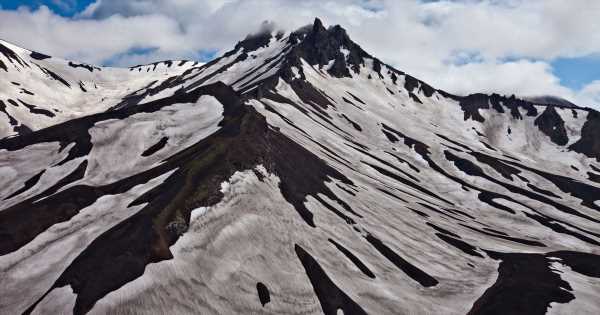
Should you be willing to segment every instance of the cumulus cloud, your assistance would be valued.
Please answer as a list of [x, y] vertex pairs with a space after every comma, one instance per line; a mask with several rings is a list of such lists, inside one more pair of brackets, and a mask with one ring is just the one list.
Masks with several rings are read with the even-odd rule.
[[263, 21], [270, 20], [280, 27], [291, 30], [311, 22], [317, 15], [327, 23], [343, 25], [354, 39], [368, 51], [394, 66], [450, 92], [463, 94], [482, 91], [522, 95], [558, 95], [573, 101], [598, 104], [599, 84], [593, 82], [578, 92], [564, 87], [552, 71], [551, 61], [556, 58], [571, 58], [600, 53], [600, 32], [591, 31], [600, 28], [600, 6], [596, 0], [427, 0], [304, 0], [98, 0], [73, 18], [60, 17], [44, 6], [36, 10], [0, 11], [0, 36], [19, 45], [56, 55], [96, 63], [127, 64], [169, 58], [198, 58], [200, 52], [228, 50], [239, 40], [258, 29]]
[[583, 106], [594, 107], [598, 109], [600, 106], [600, 80], [596, 80], [588, 84], [577, 93], [575, 99], [577, 99], [580, 105]]
[[184, 38], [181, 34], [176, 21], [161, 15], [151, 15], [127, 17], [116, 15], [100, 20], [93, 20], [85, 19], [75, 20], [56, 15], [46, 7], [42, 6], [37, 11], [31, 11], [23, 8], [16, 11], [0, 11], [0, 26], [2, 38], [21, 46], [57, 56], [94, 63], [102, 63], [117, 55], [131, 50], [152, 47], [158, 47], [159, 52], [171, 52], [178, 54], [189, 52], [190, 48], [186, 47]]

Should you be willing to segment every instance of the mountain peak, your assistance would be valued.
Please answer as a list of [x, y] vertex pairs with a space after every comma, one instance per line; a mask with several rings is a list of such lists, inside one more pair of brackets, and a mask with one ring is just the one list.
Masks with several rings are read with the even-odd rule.
[[[317, 17], [314, 21], [312, 27], [304, 27], [292, 33], [289, 40], [293, 44], [298, 44], [294, 49], [294, 56], [303, 59], [311, 65], [321, 67], [328, 66], [327, 70], [332, 76], [339, 77], [351, 77], [350, 69], [355, 73], [358, 73], [361, 65], [364, 65], [364, 58], [376, 59], [367, 53], [349, 37], [345, 29], [338, 25], [325, 28], [322, 21]], [[377, 59], [373, 64], [381, 64]]]
[[326, 31], [326, 30], [320, 18], [316, 17], [313, 24], [313, 32]]
[[235, 47], [236, 50], [242, 48], [246, 51], [253, 51], [261, 47], [264, 47], [268, 45], [270, 41], [274, 36], [279, 39], [283, 37], [283, 33], [281, 30], [277, 31], [277, 27], [275, 23], [271, 21], [266, 20], [262, 22], [258, 31], [254, 33], [248, 34], [243, 40], [238, 42]]

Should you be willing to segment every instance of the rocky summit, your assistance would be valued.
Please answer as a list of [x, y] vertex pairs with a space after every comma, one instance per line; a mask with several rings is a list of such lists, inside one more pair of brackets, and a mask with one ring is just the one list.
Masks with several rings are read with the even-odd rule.
[[327, 27], [317, 18], [313, 24], [289, 33], [266, 27], [238, 42], [232, 50], [204, 65], [191, 61], [166, 61], [123, 69], [100, 67], [59, 59], [0, 41], [0, 314], [552, 314], [599, 314], [600, 286], [600, 112], [551, 97], [530, 99], [494, 94], [452, 95], [394, 68], [363, 50], [340, 25]]

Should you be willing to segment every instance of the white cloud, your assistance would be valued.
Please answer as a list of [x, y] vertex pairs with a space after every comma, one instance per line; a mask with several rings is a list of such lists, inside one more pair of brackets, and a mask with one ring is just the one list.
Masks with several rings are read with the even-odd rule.
[[180, 33], [177, 23], [170, 18], [160, 15], [152, 15], [125, 17], [117, 15], [101, 20], [74, 20], [55, 15], [46, 7], [41, 7], [35, 11], [24, 9], [16, 11], [0, 11], [0, 36], [4, 39], [27, 48], [50, 54], [93, 63], [100, 63], [109, 59], [115, 55], [137, 48], [158, 47], [160, 51], [171, 52], [175, 54], [179, 54], [192, 51], [185, 44], [185, 39]]
[[577, 93], [576, 98], [578, 104], [582, 106], [593, 107], [597, 109], [600, 107], [600, 80], [597, 80], [590, 83], [583, 88]]
[[546, 93], [558, 95], [564, 95], [568, 93], [568, 90], [560, 86], [559, 80], [550, 73], [551, 69], [548, 63], [541, 61], [535, 61], [520, 60], [502, 63], [489, 62], [471, 63], [460, 65], [447, 65], [445, 74], [440, 68], [440, 75], [437, 76], [433, 73], [427, 75], [432, 77], [432, 84], [436, 84], [441, 86], [445, 86], [452, 90], [462, 94], [469, 93], [472, 91], [491, 92], [497, 92], [507, 94], [512, 94], [514, 93], [526, 96], [542, 95]]
[[[315, 16], [321, 17], [327, 24], [342, 24], [354, 39], [368, 51], [400, 69], [419, 77], [437, 87], [454, 93], [489, 92], [524, 95], [551, 94], [562, 96], [574, 101], [594, 102], [600, 93], [593, 85], [580, 91], [572, 91], [560, 84], [549, 63], [554, 58], [583, 56], [600, 52], [600, 32], [592, 31], [600, 28], [600, 2], [595, 0], [453, 0], [431, 1], [407, 0], [195, 0], [98, 0], [73, 20], [57, 16], [43, 6], [38, 10], [0, 11], [0, 36], [19, 45], [56, 55], [96, 63], [103, 63], [110, 60], [120, 63], [157, 59], [190, 57], [200, 50], [228, 50], [239, 40], [259, 27], [262, 21], [269, 20], [286, 29], [293, 29], [311, 22]], [[137, 48], [158, 48], [143, 56], [125, 53]]]

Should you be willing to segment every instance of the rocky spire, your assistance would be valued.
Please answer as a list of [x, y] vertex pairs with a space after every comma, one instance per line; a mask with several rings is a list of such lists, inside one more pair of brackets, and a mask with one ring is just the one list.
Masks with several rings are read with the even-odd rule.
[[316, 17], [313, 24], [313, 32], [326, 31], [326, 30], [320, 18]]
[[[314, 21], [312, 27], [305, 27], [293, 33], [290, 37], [290, 43], [297, 44], [292, 53], [293, 58], [302, 58], [312, 65], [321, 67], [327, 65], [333, 60], [334, 62], [328, 72], [335, 77], [351, 77], [351, 71], [358, 73], [361, 65], [363, 65], [365, 57], [374, 58], [367, 53], [358, 45], [351, 40], [345, 29], [338, 25], [326, 28], [318, 17]], [[381, 63], [377, 60], [375, 64], [379, 65]]]

